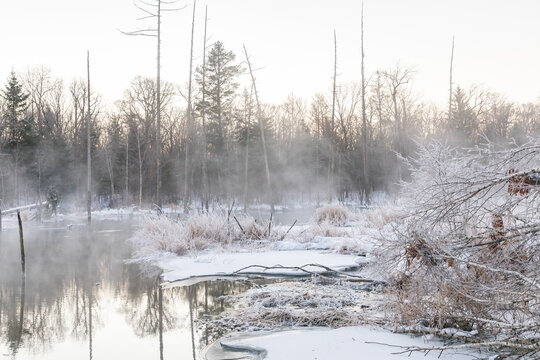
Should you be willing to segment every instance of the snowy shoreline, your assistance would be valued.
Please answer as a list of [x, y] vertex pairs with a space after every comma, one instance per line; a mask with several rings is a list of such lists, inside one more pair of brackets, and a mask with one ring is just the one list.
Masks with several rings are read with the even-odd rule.
[[468, 349], [452, 350], [446, 351], [442, 354], [438, 351], [414, 351], [413, 349], [428, 348], [441, 346], [444, 344], [432, 336], [413, 336], [395, 333], [382, 328], [364, 325], [332, 329], [319, 327], [282, 329], [257, 333], [235, 334], [221, 339], [208, 346], [202, 353], [204, 360], [218, 360], [226, 358], [225, 356], [235, 354], [235, 356], [243, 355], [245, 359], [255, 359], [278, 360], [284, 359], [307, 360], [315, 359], [320, 360], [357, 360], [360, 353], [366, 359], [422, 358], [427, 359], [450, 358], [455, 360], [468, 359], [476, 359], [480, 357], [489, 357], [489, 353]]

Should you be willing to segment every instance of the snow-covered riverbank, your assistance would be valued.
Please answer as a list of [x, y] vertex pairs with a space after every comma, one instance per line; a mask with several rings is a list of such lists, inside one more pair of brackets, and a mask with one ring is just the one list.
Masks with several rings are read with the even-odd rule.
[[439, 348], [443, 343], [430, 336], [410, 336], [406, 334], [397, 334], [379, 327], [365, 326], [353, 326], [336, 329], [321, 328], [297, 329], [243, 334], [221, 339], [205, 350], [203, 355], [206, 360], [213, 360], [226, 359], [228, 355], [237, 355], [242, 354], [242, 359], [254, 359], [277, 360], [291, 359], [300, 360], [318, 360], [397, 359], [403, 358], [424, 359], [450, 359], [454, 360], [488, 358], [490, 354], [468, 349], [455, 349], [442, 352], [436, 350], [430, 351], [420, 351], [419, 349]]

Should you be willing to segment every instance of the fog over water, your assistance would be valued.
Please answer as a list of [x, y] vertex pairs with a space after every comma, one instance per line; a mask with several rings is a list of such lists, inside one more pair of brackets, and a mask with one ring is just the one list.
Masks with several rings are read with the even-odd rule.
[[25, 287], [22, 289], [18, 232], [9, 230], [0, 233], [0, 354], [11, 359], [99, 359], [122, 358], [136, 359], [163, 358], [191, 358], [219, 334], [191, 322], [204, 314], [218, 314], [228, 305], [220, 296], [224, 294], [233, 294], [249, 288], [250, 284], [221, 281], [205, 282], [187, 287], [160, 287], [158, 272], [123, 262], [130, 256], [131, 250], [125, 241], [134, 230], [134, 222], [103, 221], [94, 223], [91, 229], [75, 224], [69, 231], [64, 223], [50, 223], [35, 229], [28, 223], [25, 229], [26, 264], [27, 270]]

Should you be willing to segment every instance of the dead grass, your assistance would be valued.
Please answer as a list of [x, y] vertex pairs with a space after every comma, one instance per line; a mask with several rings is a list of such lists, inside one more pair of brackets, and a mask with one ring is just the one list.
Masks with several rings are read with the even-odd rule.
[[268, 224], [259, 224], [253, 217], [245, 215], [236, 217], [240, 227], [231, 215], [218, 214], [203, 214], [193, 215], [183, 222], [163, 216], [150, 215], [144, 218], [140, 229], [134, 234], [130, 240], [135, 249], [134, 254], [136, 258], [146, 258], [160, 252], [169, 252], [181, 255], [210, 248], [231, 247], [252, 247], [251, 243], [257, 240], [275, 241], [281, 238], [283, 231], [272, 227], [270, 234], [268, 230]]
[[327, 222], [335, 226], [344, 226], [348, 224], [349, 218], [349, 211], [345, 207], [337, 203], [332, 204], [328, 204], [316, 209], [316, 223], [321, 224]]

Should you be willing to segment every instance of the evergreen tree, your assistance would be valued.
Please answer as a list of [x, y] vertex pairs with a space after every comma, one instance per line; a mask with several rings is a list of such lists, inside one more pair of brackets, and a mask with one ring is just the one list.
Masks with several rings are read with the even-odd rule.
[[36, 138], [32, 124], [32, 118], [26, 115], [28, 94], [24, 93], [21, 85], [14, 72], [12, 70], [5, 89], [2, 95], [4, 97], [6, 104], [6, 110], [3, 117], [4, 125], [7, 129], [7, 145], [9, 149], [19, 145], [34, 145]]
[[[235, 55], [232, 51], [228, 51], [224, 48], [223, 44], [219, 41], [214, 44], [207, 56], [205, 69], [206, 73], [205, 96], [205, 105], [200, 100], [196, 106], [199, 111], [204, 105], [208, 123], [208, 142], [214, 152], [221, 153], [224, 149], [224, 145], [226, 137], [226, 130], [231, 124], [233, 112], [233, 102], [239, 85], [237, 81], [238, 76], [242, 70], [240, 66], [234, 63], [235, 59]], [[202, 70], [199, 66], [197, 70], [197, 83], [202, 87]]]

